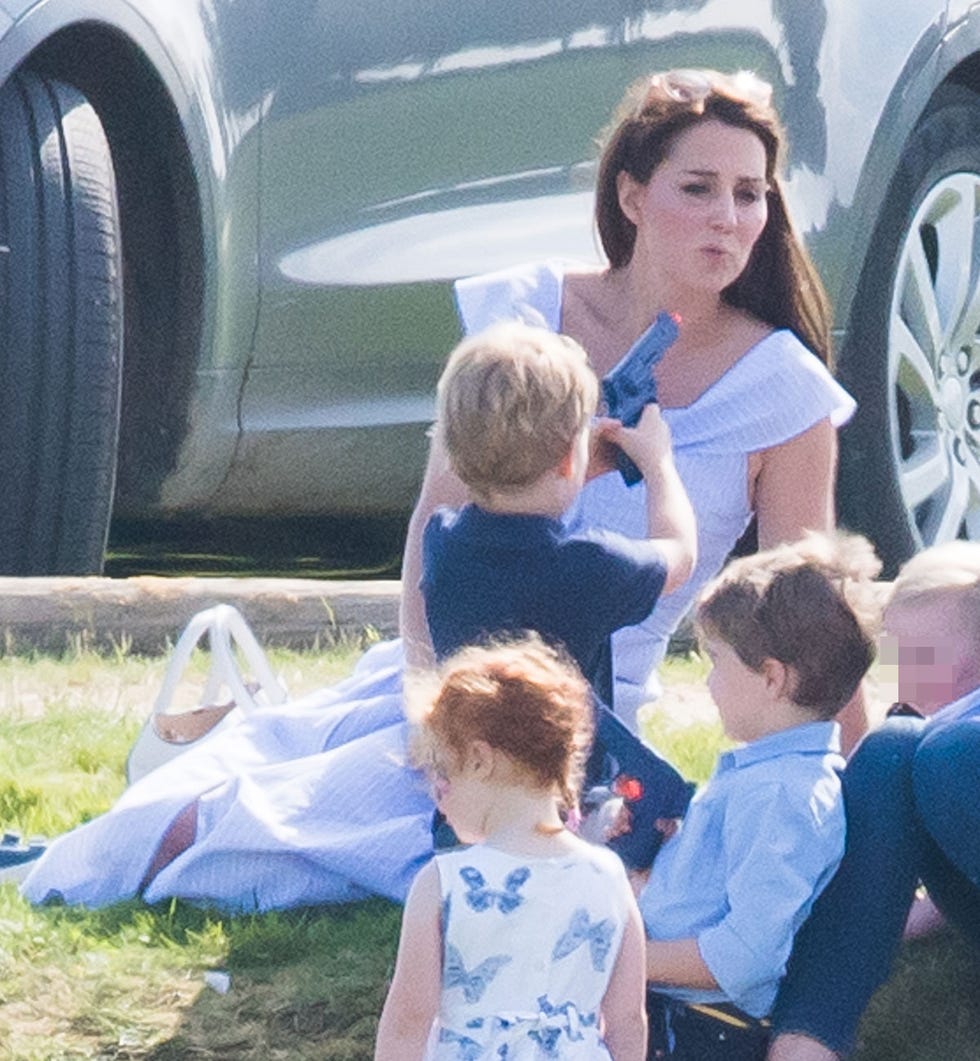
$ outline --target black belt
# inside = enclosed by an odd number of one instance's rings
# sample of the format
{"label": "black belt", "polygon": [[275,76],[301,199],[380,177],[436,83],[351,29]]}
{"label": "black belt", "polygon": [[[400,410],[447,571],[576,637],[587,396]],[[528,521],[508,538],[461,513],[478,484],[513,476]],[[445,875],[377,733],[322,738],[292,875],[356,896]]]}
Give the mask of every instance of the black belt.
{"label": "black belt", "polygon": [[744,1030],[757,1029],[768,1029],[772,1026],[768,1018],[755,1018],[732,1005],[723,1003],[690,1003],[683,1003],[688,1009],[732,1027]]}
{"label": "black belt", "polygon": [[651,990],[647,1002],[650,1038],[648,1057],[654,1061],[673,1058],[679,1061],[763,1061],[767,1053],[771,1032],[769,1019],[755,1018],[730,1003],[702,1003],[684,1002]]}

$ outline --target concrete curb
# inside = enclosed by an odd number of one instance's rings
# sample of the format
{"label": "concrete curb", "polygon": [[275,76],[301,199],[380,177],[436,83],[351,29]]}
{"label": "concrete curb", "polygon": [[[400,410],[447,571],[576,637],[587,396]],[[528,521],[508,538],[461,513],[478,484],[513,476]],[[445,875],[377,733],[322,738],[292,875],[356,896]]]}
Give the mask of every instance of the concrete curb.
{"label": "concrete curb", "polygon": [[[337,580],[221,577],[213,578],[137,576],[123,579],[79,577],[0,578],[0,653],[35,651],[60,653],[79,645],[103,650],[123,648],[144,654],[168,652],[193,614],[222,602],[237,607],[263,645],[307,649],[334,644],[343,637],[358,637],[368,628],[384,638],[397,636],[400,580]],[[683,623],[671,638],[669,652],[684,654],[697,644],[690,623]],[[883,600],[891,584],[882,582],[880,587]]]}
{"label": "concrete curb", "polygon": [[357,636],[370,627],[386,638],[397,634],[400,582],[396,580],[354,581],[260,578],[175,578],[140,576],[124,579],[82,577],[0,578],[0,628],[5,652],[41,651],[58,653],[78,645],[102,649],[123,647],[143,654],[167,652],[193,614],[222,602],[238,607],[262,644],[306,648],[335,643],[341,636]]}

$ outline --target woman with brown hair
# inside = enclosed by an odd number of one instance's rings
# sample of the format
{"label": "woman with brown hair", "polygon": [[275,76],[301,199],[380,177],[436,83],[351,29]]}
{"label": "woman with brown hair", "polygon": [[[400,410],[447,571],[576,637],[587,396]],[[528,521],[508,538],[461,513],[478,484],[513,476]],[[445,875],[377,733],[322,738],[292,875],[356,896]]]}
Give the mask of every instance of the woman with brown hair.
{"label": "woman with brown hair", "polygon": [[[852,414],[854,403],[828,374],[828,312],[819,282],[789,222],[779,183],[781,135],[767,86],[753,76],[677,71],[653,76],[631,89],[607,140],[599,174],[597,225],[610,263],[602,268],[570,267],[551,262],[460,282],[456,291],[464,329],[474,333],[501,319],[521,318],[579,339],[600,377],[613,366],[662,309],[682,316],[680,335],[656,369],[661,410],[673,436],[675,460],[698,519],[698,564],[685,586],[660,599],[647,621],[614,634],[614,708],[634,727],[637,706],[656,695],[656,669],[671,633],[704,583],[716,573],[754,515],[763,547],[832,526],[837,427]],[[436,436],[423,488],[410,529],[403,571],[402,647],[397,641],[375,647],[360,661],[352,678],[329,690],[271,709],[201,743],[132,786],[110,812],[56,841],[23,887],[36,902],[50,897],[96,905],[142,893],[149,901],[174,896],[246,910],[349,900],[371,892],[403,900],[414,874],[432,855],[432,803],[406,761],[401,680],[405,666],[428,661],[432,651],[419,592],[421,531],[436,506],[468,500]],[[594,475],[565,519],[575,527],[609,528],[640,539],[647,533],[645,488],[630,486],[597,454]],[[588,609],[589,600],[569,599],[568,608]]]}
{"label": "woman with brown hair", "polygon": [[[562,332],[581,342],[600,377],[610,370],[661,310],[681,316],[680,334],[655,370],[659,404],[673,435],[675,459],[699,523],[699,561],[687,585],[661,600],[645,623],[614,634],[616,712],[634,728],[636,708],[659,694],[656,672],[671,634],[703,584],[717,572],[754,515],[760,548],[833,526],[838,427],[851,416],[855,403],[830,376],[829,310],[820,280],[790,221],[780,185],[783,141],[769,86],[750,73],[730,75],[700,70],[659,73],[634,84],[627,92],[606,135],[599,165],[595,220],[608,265],[590,268],[551,261],[458,282],[459,311],[467,331],[479,331],[495,320],[518,317]],[[435,446],[405,552],[402,630],[409,651],[424,659],[427,637],[418,600],[418,534],[435,506],[460,500],[462,487]],[[637,536],[643,535],[643,486],[627,487],[619,475],[596,475],[569,518],[578,525],[606,527]],[[863,729],[863,718],[851,718],[852,739]]]}

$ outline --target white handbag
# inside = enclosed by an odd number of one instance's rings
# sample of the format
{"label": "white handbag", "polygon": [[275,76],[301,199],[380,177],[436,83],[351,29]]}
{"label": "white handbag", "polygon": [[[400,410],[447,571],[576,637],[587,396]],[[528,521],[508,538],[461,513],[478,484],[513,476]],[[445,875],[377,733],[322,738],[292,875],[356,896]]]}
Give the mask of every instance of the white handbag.
{"label": "white handbag", "polygon": [[[152,711],[128,756],[126,774],[130,784],[213,733],[230,726],[256,707],[284,703],[288,694],[240,612],[230,605],[221,604],[196,614],[186,626],[175,647]],[[210,651],[209,667],[198,704],[194,709],[172,710],[175,692],[188,667],[192,654],[206,634]],[[244,675],[240,660],[249,676]]]}

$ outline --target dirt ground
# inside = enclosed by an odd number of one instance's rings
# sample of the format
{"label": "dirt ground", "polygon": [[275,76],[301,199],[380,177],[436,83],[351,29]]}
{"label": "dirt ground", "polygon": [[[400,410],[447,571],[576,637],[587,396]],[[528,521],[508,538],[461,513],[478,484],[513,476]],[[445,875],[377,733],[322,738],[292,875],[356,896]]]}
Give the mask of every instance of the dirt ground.
{"label": "dirt ground", "polygon": [[678,682],[666,686],[663,695],[656,703],[657,710],[667,714],[679,725],[701,722],[710,723],[718,721],[718,713],[704,682]]}

